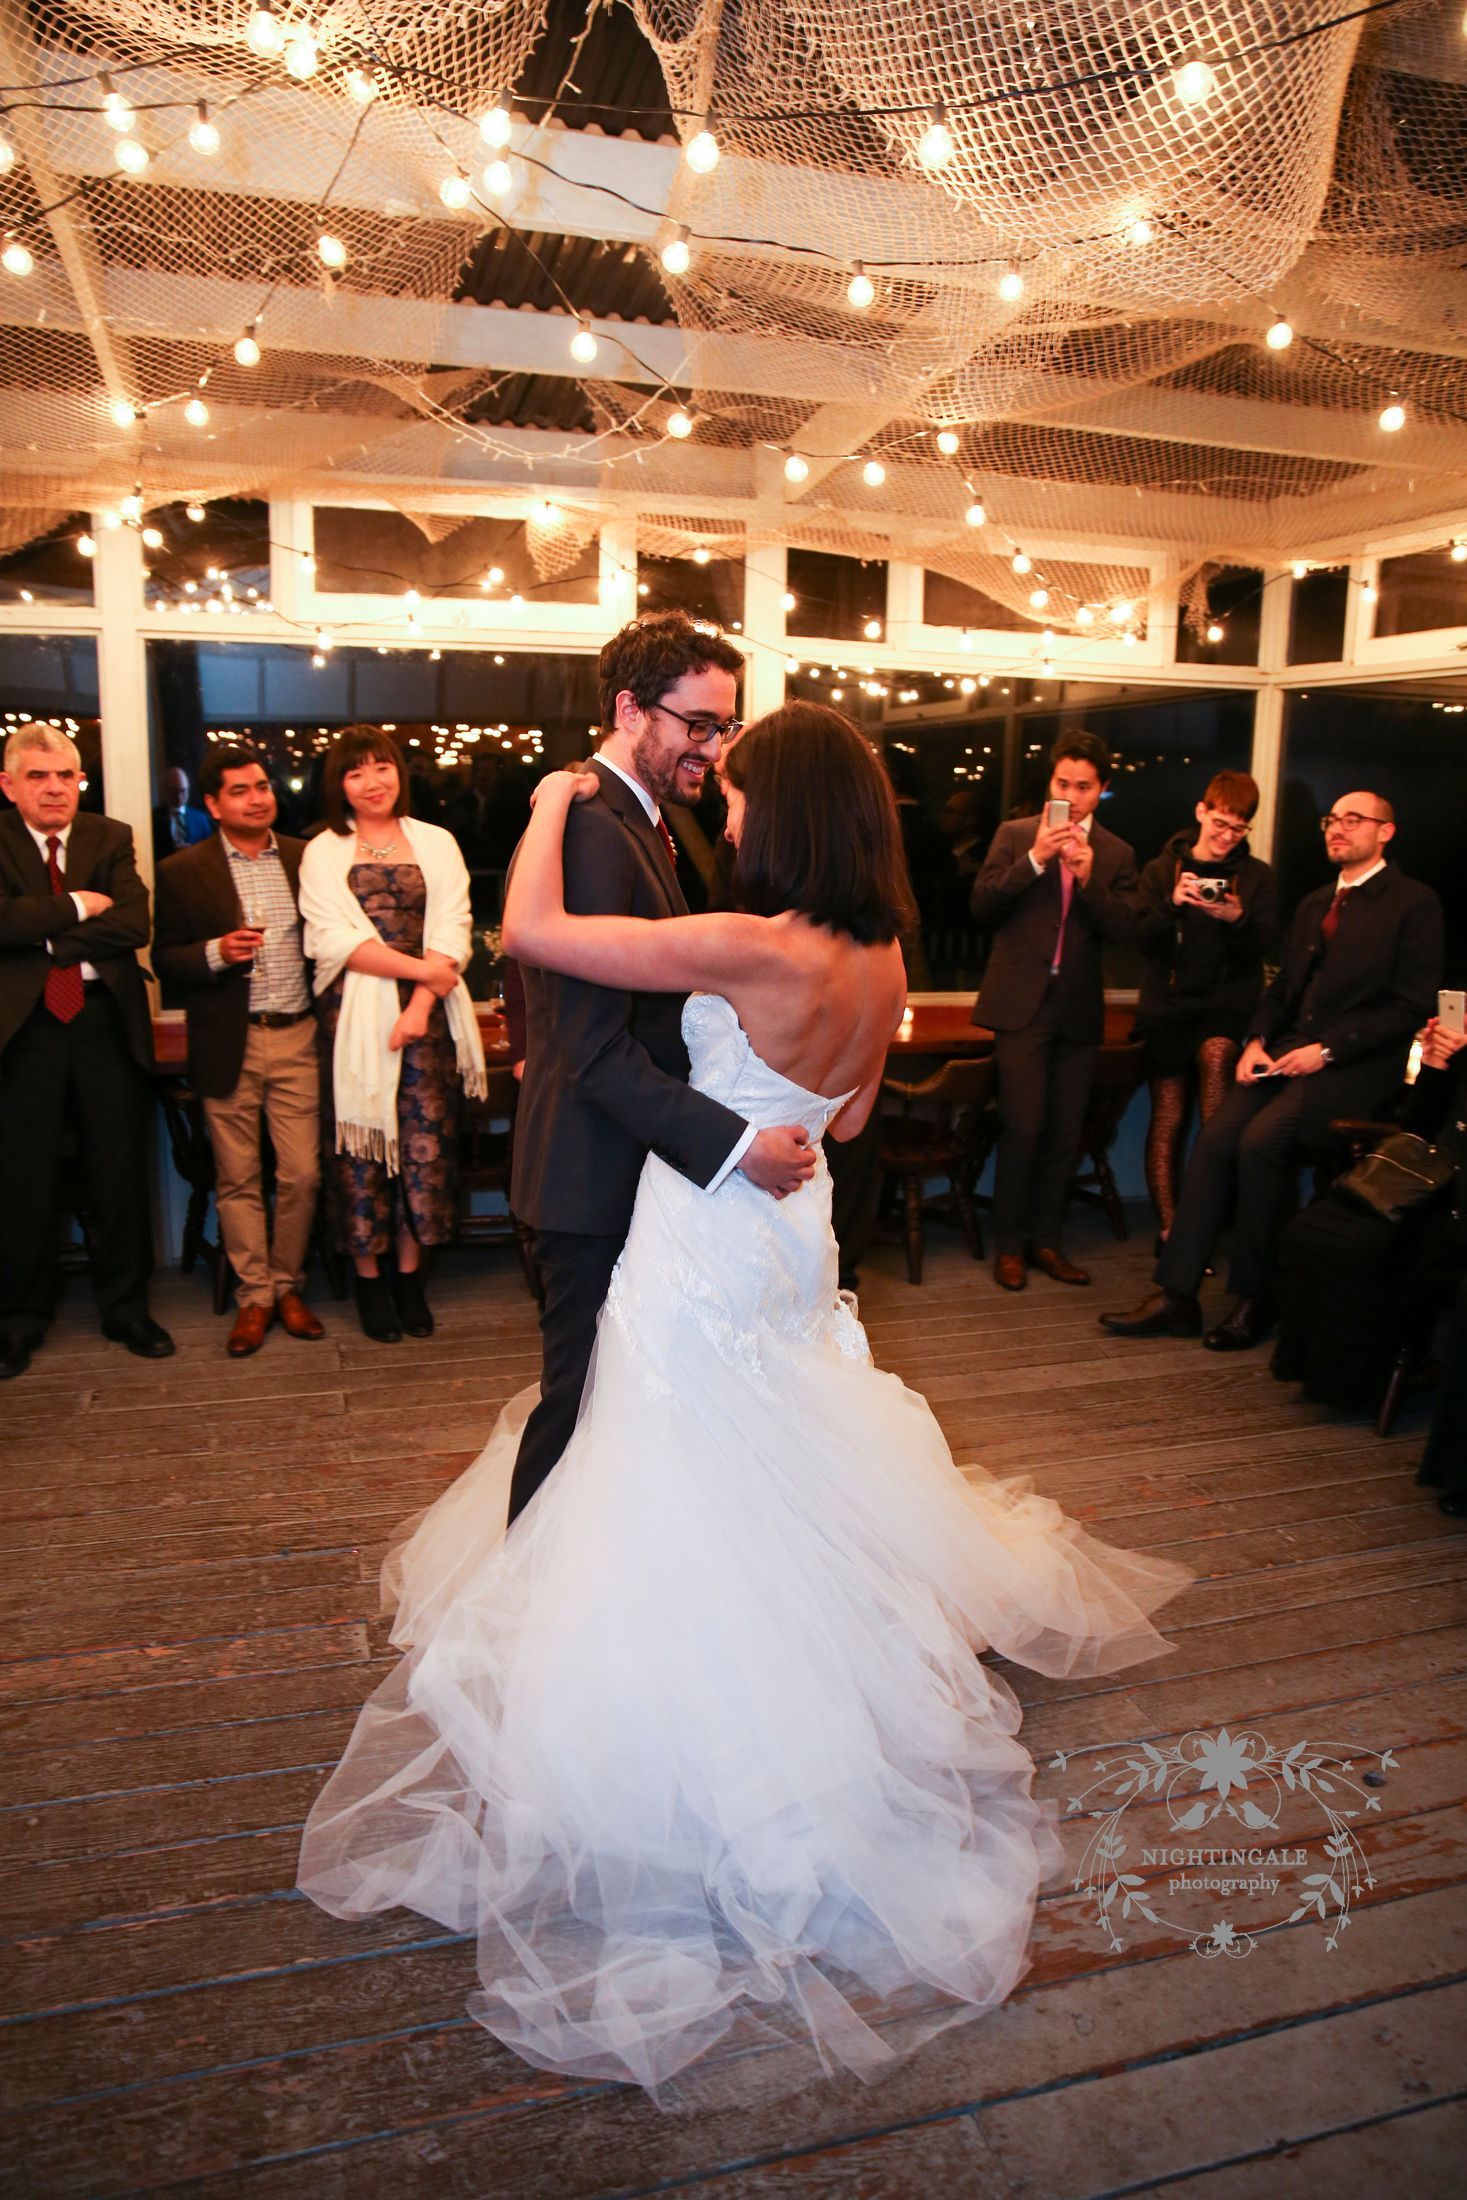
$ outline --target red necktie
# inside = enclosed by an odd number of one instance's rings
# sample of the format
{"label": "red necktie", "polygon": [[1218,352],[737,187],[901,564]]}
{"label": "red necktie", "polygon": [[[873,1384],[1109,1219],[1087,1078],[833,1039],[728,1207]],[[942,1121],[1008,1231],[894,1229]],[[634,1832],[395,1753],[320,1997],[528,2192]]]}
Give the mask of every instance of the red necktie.
{"label": "red necktie", "polygon": [[1345,895],[1344,889],[1338,889],[1322,920],[1319,938],[1322,947],[1327,948],[1331,944],[1339,926]]}
{"label": "red necktie", "polygon": [[[45,1007],[58,1020],[64,1024],[74,1020],[84,1006],[84,984],[79,966],[61,967],[53,963],[47,974],[43,995]],[[46,839],[49,879],[53,893],[62,893],[65,889],[59,859],[60,841],[58,836],[52,835]]]}
{"label": "red necktie", "polygon": [[675,875],[676,871],[676,848],[668,827],[660,812],[656,821],[656,828],[664,845]]}

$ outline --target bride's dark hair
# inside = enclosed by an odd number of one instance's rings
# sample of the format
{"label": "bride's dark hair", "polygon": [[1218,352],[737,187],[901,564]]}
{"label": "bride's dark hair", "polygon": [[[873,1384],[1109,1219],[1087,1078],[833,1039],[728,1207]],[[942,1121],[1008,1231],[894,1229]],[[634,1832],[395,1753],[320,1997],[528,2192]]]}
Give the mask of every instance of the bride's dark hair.
{"label": "bride's dark hair", "polygon": [[866,944],[895,940],[916,921],[894,796],[885,772],[858,728],[839,712],[815,703],[792,702],[754,722],[724,753],[722,775],[744,794],[746,807],[733,874],[739,907],[766,917],[793,910]]}

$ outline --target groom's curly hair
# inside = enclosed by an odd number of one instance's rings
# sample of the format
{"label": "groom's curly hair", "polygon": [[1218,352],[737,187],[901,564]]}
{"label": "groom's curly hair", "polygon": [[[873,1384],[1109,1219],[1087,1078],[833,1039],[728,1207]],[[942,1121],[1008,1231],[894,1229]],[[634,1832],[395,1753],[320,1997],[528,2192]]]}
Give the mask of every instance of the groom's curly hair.
{"label": "groom's curly hair", "polygon": [[644,614],[623,627],[603,646],[598,659],[599,696],[602,731],[610,731],[616,724],[616,697],[622,691],[630,692],[641,709],[650,710],[687,674],[714,668],[738,675],[745,664],[744,655],[719,633],[697,626],[682,609]]}
{"label": "groom's curly hair", "polygon": [[769,917],[791,909],[849,935],[860,943],[891,942],[912,930],[916,916],[894,796],[882,766],[856,725],[837,711],[816,703],[792,702],[756,721],[724,752],[722,776],[745,795],[745,808],[734,873],[734,890],[741,909]]}

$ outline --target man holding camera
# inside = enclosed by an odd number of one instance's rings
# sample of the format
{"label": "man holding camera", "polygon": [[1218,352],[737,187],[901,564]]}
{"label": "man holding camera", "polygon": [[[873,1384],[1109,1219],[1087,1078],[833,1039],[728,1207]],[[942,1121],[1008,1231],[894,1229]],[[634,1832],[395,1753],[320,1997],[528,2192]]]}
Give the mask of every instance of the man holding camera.
{"label": "man holding camera", "polygon": [[1060,1250],[1062,1223],[1104,1022],[1102,943],[1134,936],[1138,879],[1133,849],[1099,824],[1095,814],[1113,770],[1109,748],[1097,735],[1081,731],[1062,736],[1052,751],[1048,801],[1039,817],[1008,820],[999,828],[973,888],[973,918],[995,935],[972,1020],[994,1030],[1001,1124],[994,1191],[995,1281],[1007,1291],[1025,1288],[1028,1259],[1053,1280],[1083,1286],[1091,1279]]}
{"label": "man holding camera", "polygon": [[1390,803],[1369,791],[1345,795],[1321,821],[1328,856],[1339,877],[1303,899],[1289,928],[1281,967],[1259,1002],[1230,1093],[1201,1131],[1186,1173],[1176,1217],[1154,1272],[1157,1289],[1134,1311],[1101,1315],[1102,1327],[1119,1336],[1198,1335],[1202,1326],[1198,1289],[1236,1181],[1236,1207],[1229,1284],[1235,1304],[1202,1339],[1211,1351],[1243,1350],[1260,1342],[1271,1326],[1275,1245],[1303,1146],[1327,1143],[1332,1119],[1372,1115],[1401,1082],[1412,1037],[1433,1010],[1443,954],[1443,917],[1437,896],[1386,859],[1396,829]]}

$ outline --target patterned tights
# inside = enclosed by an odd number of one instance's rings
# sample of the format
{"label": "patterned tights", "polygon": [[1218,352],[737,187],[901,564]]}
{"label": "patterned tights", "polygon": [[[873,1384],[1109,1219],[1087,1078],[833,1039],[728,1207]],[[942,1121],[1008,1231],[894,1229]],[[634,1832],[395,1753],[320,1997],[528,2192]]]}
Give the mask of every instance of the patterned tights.
{"label": "patterned tights", "polygon": [[1145,1170],[1148,1188],[1161,1235],[1168,1234],[1174,1217],[1194,1081],[1203,1122],[1214,1113],[1229,1087],[1242,1048],[1227,1037],[1213,1037],[1202,1042],[1197,1051],[1193,1073],[1183,1072],[1153,1076],[1149,1081],[1151,1112],[1145,1148]]}

